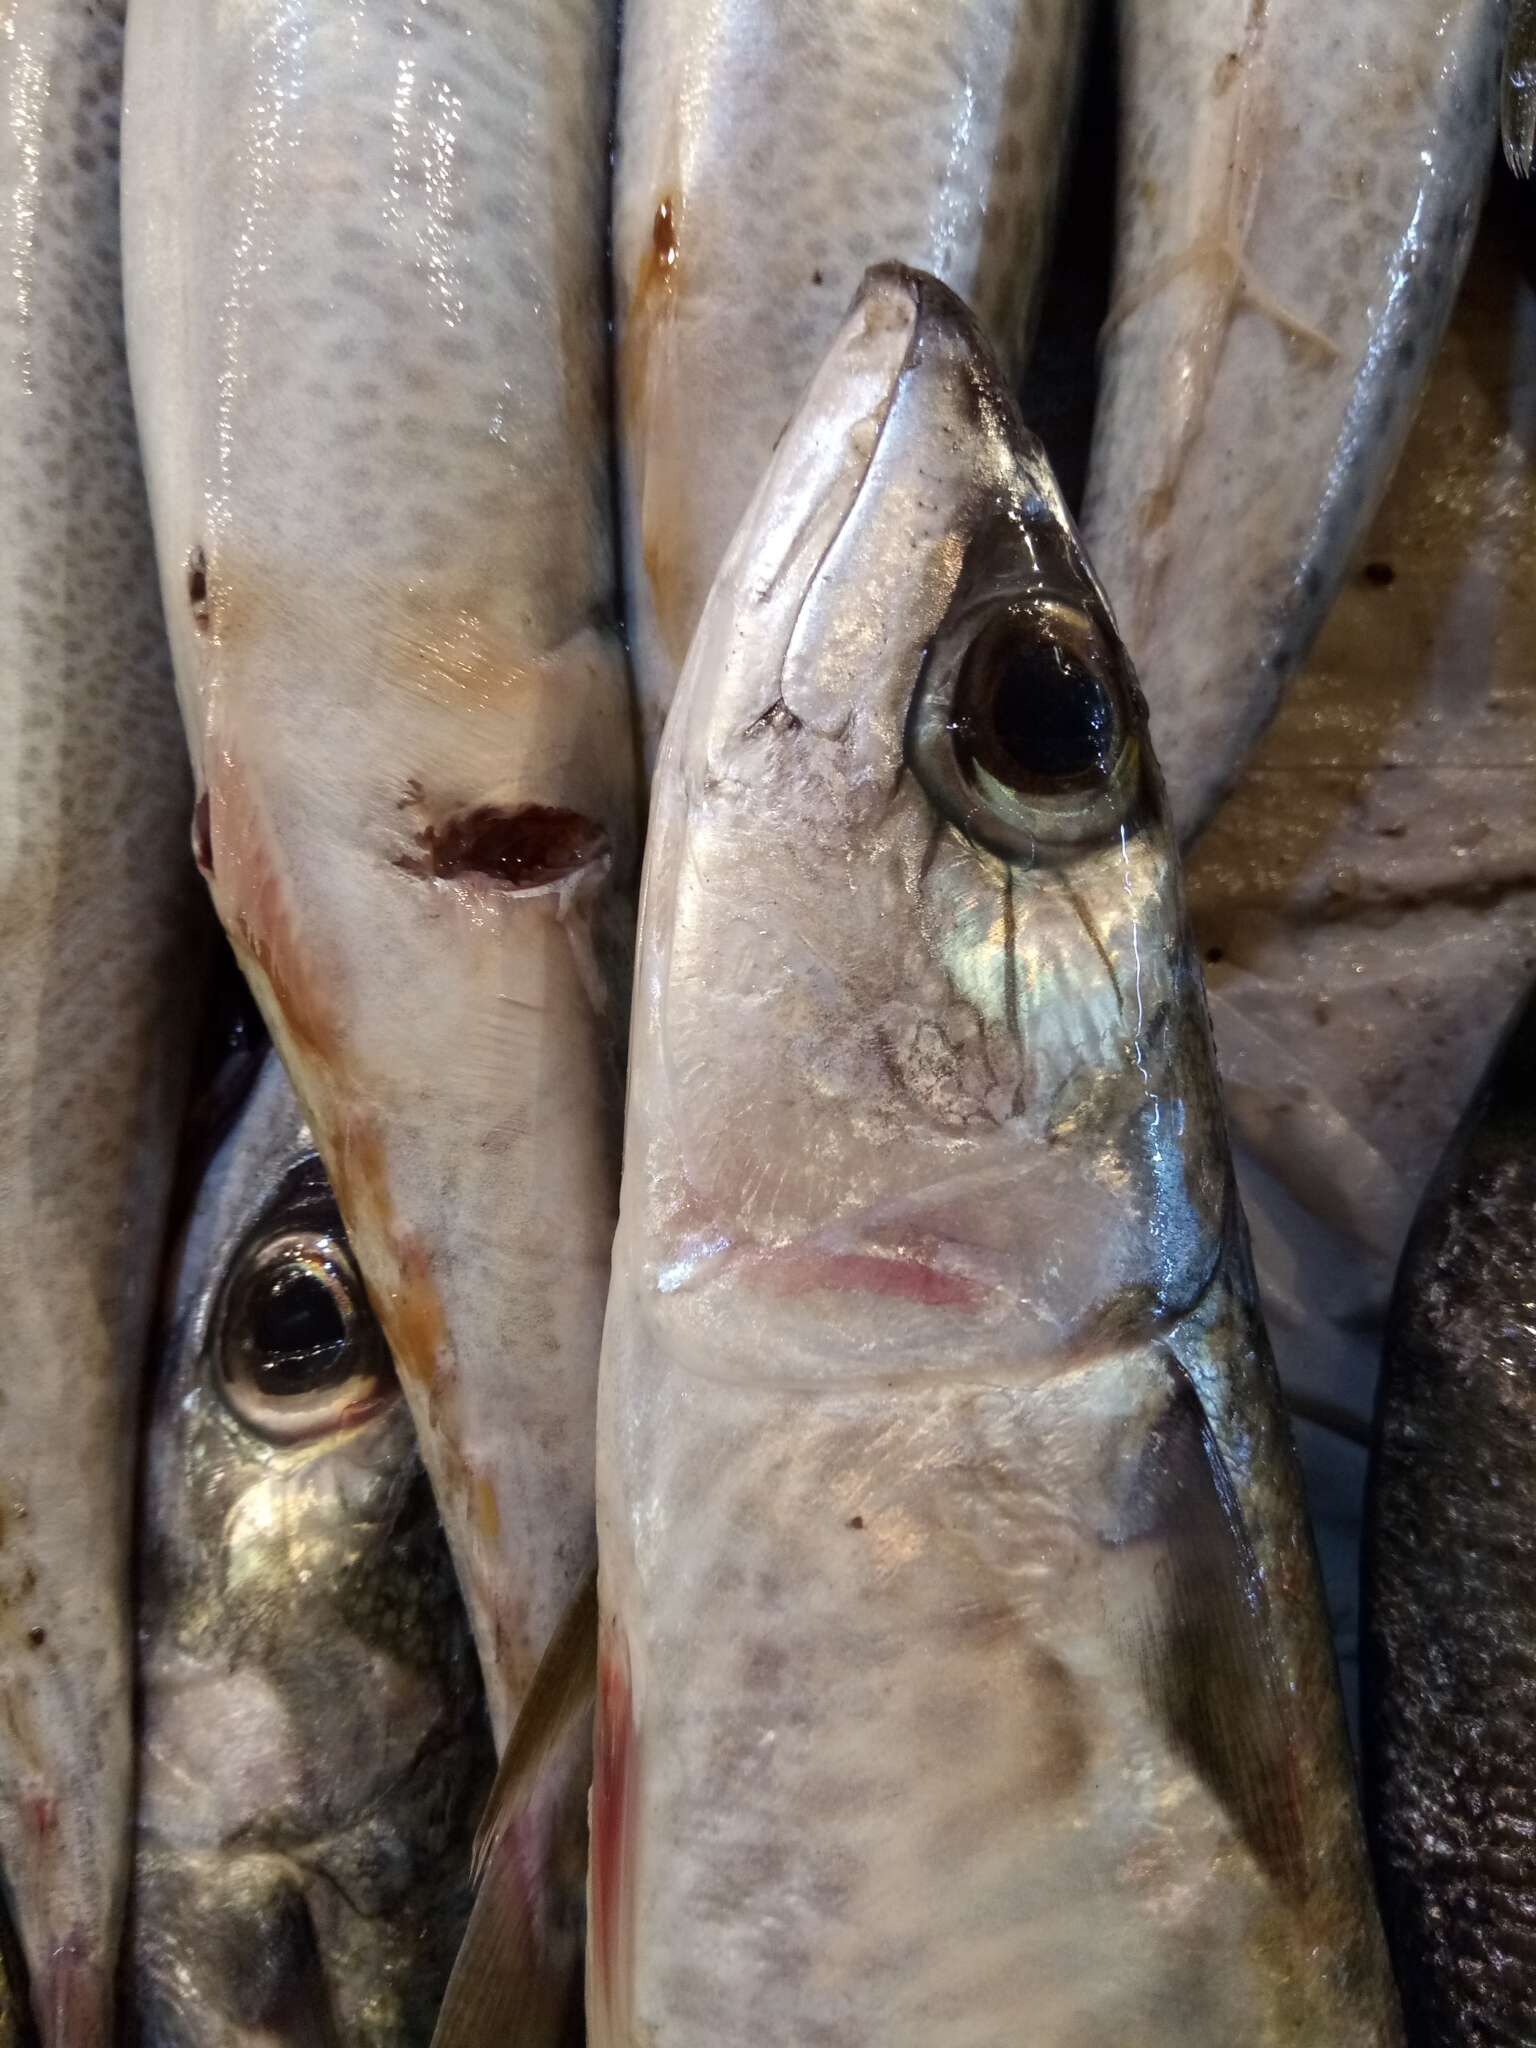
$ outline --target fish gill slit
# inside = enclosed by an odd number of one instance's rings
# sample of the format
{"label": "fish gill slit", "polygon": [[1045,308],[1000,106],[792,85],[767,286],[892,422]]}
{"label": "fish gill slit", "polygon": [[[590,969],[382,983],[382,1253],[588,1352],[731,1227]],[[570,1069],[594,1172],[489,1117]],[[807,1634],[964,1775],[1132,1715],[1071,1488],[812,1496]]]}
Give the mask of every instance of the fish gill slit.
{"label": "fish gill slit", "polygon": [[1009,1033],[1015,1044],[1022,1062],[1025,1053],[1024,1038],[1020,1008],[1019,977],[1017,959],[1017,922],[1013,873],[1010,866],[1004,872],[1004,953],[1005,1009]]}

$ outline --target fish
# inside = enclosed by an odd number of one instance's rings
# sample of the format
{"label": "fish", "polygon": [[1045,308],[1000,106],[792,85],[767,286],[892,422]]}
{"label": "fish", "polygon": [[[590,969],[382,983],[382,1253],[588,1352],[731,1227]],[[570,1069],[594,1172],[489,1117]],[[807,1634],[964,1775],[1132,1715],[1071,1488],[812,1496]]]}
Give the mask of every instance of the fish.
{"label": "fish", "polygon": [[910,2044],[1036,2042],[1396,2044],[1401,2025],[1370,1886],[1317,1570],[1236,1201],[1199,970],[1186,934],[1177,855],[1132,668],[1052,475],[975,320],[942,283],[898,265],[874,268],[785,435],[721,567],[672,712],[655,782],[642,890],[624,1178],[599,1392],[599,1650],[588,1918],[588,2024],[594,2048],[866,2040]]}
{"label": "fish", "polygon": [[389,2048],[427,2041],[469,1907],[471,1840],[495,1763],[473,1641],[397,1375],[300,1110],[279,1058],[270,1049],[202,1175],[166,1286],[165,1336],[150,1377],[141,1514],[138,1671],[142,1710],[130,1973],[137,2039],[146,2044],[324,2041],[340,2048]]}
{"label": "fish", "polygon": [[111,2037],[112,1986],[130,1859],[132,1745],[130,1576],[134,1420],[190,1063],[205,929],[186,838],[189,792],[125,362],[118,238],[118,129],[123,0],[4,0],[0,12],[0,476],[0,988],[0,1312],[7,1338],[0,1402],[0,1862],[42,2042],[89,2048]]}
{"label": "fish", "polygon": [[614,1213],[638,816],[630,689],[614,579],[605,308],[606,155],[614,15],[606,0],[450,0],[342,9],[305,0],[186,10],[174,0],[134,0],[124,115],[125,270],[131,357],[163,583],[198,794],[193,835],[212,898],[292,1078],[412,1412],[476,1634],[497,1745],[504,1743],[543,1649],[593,1557],[594,1391]]}
{"label": "fish", "polygon": [[1532,1445],[1532,1205],[1536,1187],[1536,998],[1523,997],[1429,1182],[1403,1252],[1385,1334],[1366,1506],[1362,1675],[1366,1807],[1386,1924],[1404,1992],[1412,2048],[1518,2040],[1527,2027],[1533,1994],[1528,1910],[1536,1800],[1531,1772],[1530,1710],[1535,1662],[1525,1554],[1536,1482]]}
{"label": "fish", "polygon": [[1071,129],[1089,8],[1074,0],[950,0],[918,9],[901,0],[858,0],[831,9],[796,0],[632,0],[624,8],[617,126],[613,245],[621,483],[629,625],[646,760],[652,761],[684,657],[722,554],[779,436],[869,261],[892,254],[936,272],[977,306],[1010,366],[1022,366]]}
{"label": "fish", "polygon": [[1523,653],[1536,624],[1536,478],[1521,425],[1536,395],[1524,194],[1502,172],[1404,454],[1349,580],[1273,725],[1186,867],[1186,888],[1205,972],[1238,1170],[1268,1327],[1287,1389],[1346,1409],[1348,1438],[1299,1430],[1304,1467],[1312,1451],[1312,1514],[1335,1604],[1347,1700],[1356,1690],[1362,1504],[1383,1333],[1402,1248],[1427,1184],[1536,964],[1536,853],[1528,826],[1536,800],[1536,682]]}
{"label": "fish", "polygon": [[1529,178],[1536,155],[1536,4],[1531,0],[1509,0],[1510,13],[1501,96],[1500,123],[1505,156],[1511,170],[1519,178]]}
{"label": "fish", "polygon": [[1121,10],[1121,145],[1115,289],[1102,340],[1102,378],[1083,516],[1084,533],[1143,681],[1178,832],[1193,839],[1227,792],[1325,618],[1394,467],[1457,292],[1491,163],[1505,18],[1504,0],[1379,0],[1379,4],[1323,9],[1306,0],[1125,0]]}

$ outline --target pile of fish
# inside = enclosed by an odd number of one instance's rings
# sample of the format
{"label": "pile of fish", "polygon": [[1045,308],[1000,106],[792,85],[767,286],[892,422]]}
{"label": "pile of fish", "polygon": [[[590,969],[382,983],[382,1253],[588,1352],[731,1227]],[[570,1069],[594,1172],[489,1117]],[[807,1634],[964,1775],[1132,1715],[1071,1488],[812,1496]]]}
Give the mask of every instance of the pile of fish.
{"label": "pile of fish", "polygon": [[[1302,1421],[1314,1507],[1369,1406],[1384,1275],[1406,1230],[1346,1080],[1297,1025],[1388,956],[1452,982],[1451,938],[1406,936],[1425,883],[1406,857],[1375,897],[1354,875],[1254,913],[1242,860],[1275,843],[1272,765],[1319,674],[1288,689],[1357,570],[1459,299],[1502,124],[1517,171],[1536,136],[1536,5],[1514,0],[848,0],[234,0],[0,0],[0,775],[0,1871],[0,2047],[439,2048],[971,2048],[1000,2043],[1463,2048],[1528,2039],[1536,1952],[1536,1644],[1524,1588],[1535,1546],[1536,1025],[1521,1017],[1431,1182],[1456,1099],[1398,1146],[1394,1186],[1429,1187],[1389,1315],[1366,1539],[1362,1823],[1339,1663],[1360,1515],[1351,1478],[1325,1585],[1285,1405]],[[1530,892],[1529,836],[1440,819],[1419,867],[1483,858],[1497,900]],[[1536,463],[1512,455],[1536,533]]]}

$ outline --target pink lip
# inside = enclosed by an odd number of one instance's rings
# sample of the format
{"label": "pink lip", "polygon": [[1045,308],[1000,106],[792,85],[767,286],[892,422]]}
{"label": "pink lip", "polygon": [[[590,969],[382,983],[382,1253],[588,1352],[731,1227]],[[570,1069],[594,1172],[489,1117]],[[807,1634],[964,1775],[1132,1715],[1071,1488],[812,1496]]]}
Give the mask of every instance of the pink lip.
{"label": "pink lip", "polygon": [[973,1279],[904,1254],[787,1252],[771,1255],[761,1265],[773,1274],[779,1292],[797,1295],[824,1289],[868,1293],[913,1301],[928,1306],[978,1307],[987,1291]]}

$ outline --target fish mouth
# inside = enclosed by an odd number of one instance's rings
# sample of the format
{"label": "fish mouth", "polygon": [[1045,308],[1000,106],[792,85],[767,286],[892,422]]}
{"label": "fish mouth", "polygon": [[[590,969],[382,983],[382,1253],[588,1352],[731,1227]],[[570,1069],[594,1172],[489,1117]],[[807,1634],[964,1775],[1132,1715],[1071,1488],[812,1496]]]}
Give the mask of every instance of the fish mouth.
{"label": "fish mouth", "polygon": [[[1171,1289],[1146,1272],[1112,1274],[1070,1314],[1032,1295],[1013,1262],[933,1232],[888,1237],[816,1232],[778,1245],[753,1244],[715,1235],[686,1246],[654,1272],[652,1310],[668,1317],[667,1348],[691,1377],[722,1385],[835,1395],[871,1389],[893,1392],[951,1383],[1028,1388],[1093,1370],[1106,1361],[1168,1341],[1179,1327],[1199,1315],[1226,1270],[1231,1249],[1231,1218],[1202,1237]],[[776,1337],[770,1365],[765,1365],[760,1339],[762,1312],[771,1306]],[[722,1289],[733,1306],[722,1311]]]}

